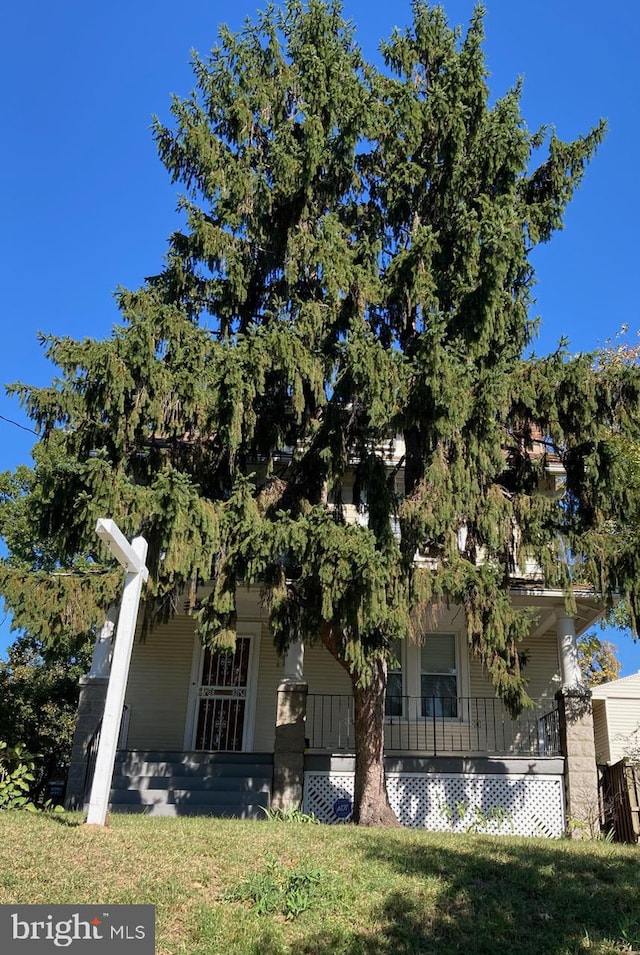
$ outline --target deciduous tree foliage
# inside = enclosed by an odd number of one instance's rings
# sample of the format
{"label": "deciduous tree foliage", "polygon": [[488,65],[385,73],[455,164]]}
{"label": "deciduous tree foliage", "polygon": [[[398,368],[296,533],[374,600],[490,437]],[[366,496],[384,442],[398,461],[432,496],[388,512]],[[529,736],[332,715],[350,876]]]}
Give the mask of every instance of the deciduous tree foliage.
{"label": "deciduous tree foliage", "polygon": [[578,638],[578,660],[583,679],[587,686],[592,687],[618,679],[620,672],[621,664],[616,655],[616,648],[609,640],[602,640],[592,631]]}
{"label": "deciduous tree foliage", "polygon": [[[276,645],[319,638],[348,671],[354,686],[357,749],[355,819],[369,824],[394,821],[384,790],[382,735],[386,670],[394,641],[412,634],[412,608],[452,600],[465,609],[470,651],[483,662],[497,691],[514,711],[529,701],[517,646],[531,622],[508,598],[516,561],[524,552],[540,561],[548,586],[565,588],[569,608],[574,580],[591,582],[608,602],[622,592],[638,612],[637,555],[611,559],[610,526],[636,507],[612,447],[612,434],[637,435],[639,379],[633,364],[618,368],[560,350],[546,358],[524,357],[534,335],[531,250],[562,227],[564,211],[605,131],[602,122],[574,142],[563,142],[553,130],[529,131],[520,112],[520,83],[492,102],[482,46],[484,9],[478,6],[465,33],[450,28],[442,9],[416,1],[411,25],[382,44],[383,68],[365,62],[338,3],[289,1],[282,10],[270,8],[236,35],[223,28],[217,45],[207,57],[194,56],[195,90],[185,99],[173,98],[171,122],[153,124],[160,158],[180,188],[184,226],[171,236],[165,267],[136,291],[118,291],[122,321],[106,341],[44,338],[45,350],[60,372],[51,388],[15,387],[42,435],[27,515],[36,540],[45,540],[56,560],[103,561],[92,530],[96,516],[111,515],[128,534],[145,534],[150,544],[149,614],[170,613],[178,589],[198,575],[216,582],[197,619],[203,639],[222,646],[234,642],[237,588],[249,582],[261,585]],[[566,494],[561,502],[538,493],[546,456],[530,454],[535,428],[567,468]],[[349,526],[342,515],[342,488],[355,468],[356,493],[368,504],[368,527]],[[404,440],[404,495],[396,495],[383,450],[397,434]],[[416,550],[433,560],[417,568]]]}
{"label": "deciduous tree foliage", "polygon": [[11,748],[22,745],[33,757],[35,765],[34,778],[31,783],[29,795],[34,802],[43,802],[47,796],[47,784],[56,779],[64,778],[68,769],[79,693],[79,679],[85,673],[91,657],[91,644],[87,643],[77,651],[59,640],[54,654],[31,635],[21,635],[9,649],[7,661],[0,660],[0,739]]}

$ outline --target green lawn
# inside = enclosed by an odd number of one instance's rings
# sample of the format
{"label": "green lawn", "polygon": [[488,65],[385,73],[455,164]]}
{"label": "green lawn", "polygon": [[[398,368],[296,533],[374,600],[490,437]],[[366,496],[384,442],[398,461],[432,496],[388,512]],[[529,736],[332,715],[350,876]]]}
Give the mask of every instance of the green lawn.
{"label": "green lawn", "polygon": [[373,831],[296,823],[114,816],[108,829],[85,828],[77,816],[60,816],[0,811],[0,903],[154,903],[157,908],[157,955],[362,955],[517,953],[521,955],[640,953],[640,849],[606,844],[475,836],[451,836],[408,830]]}

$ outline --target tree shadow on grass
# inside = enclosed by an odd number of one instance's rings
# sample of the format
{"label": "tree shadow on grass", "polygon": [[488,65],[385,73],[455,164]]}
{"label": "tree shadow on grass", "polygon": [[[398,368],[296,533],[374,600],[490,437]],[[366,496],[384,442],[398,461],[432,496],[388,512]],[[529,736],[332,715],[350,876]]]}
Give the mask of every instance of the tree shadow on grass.
{"label": "tree shadow on grass", "polygon": [[65,812],[45,811],[44,812],[44,817],[50,822],[69,828],[76,828],[84,825],[85,819],[84,814],[80,813],[70,814]]}
{"label": "tree shadow on grass", "polygon": [[429,844],[371,840],[365,852],[373,865],[409,877],[406,892],[391,890],[375,915],[376,933],[343,927],[312,933],[289,945],[267,933],[251,948],[251,955],[449,955],[462,952],[483,955],[514,951],[522,955],[609,955],[640,952],[640,851],[607,852],[607,847],[567,845],[565,852],[529,840],[514,844],[501,839],[479,838],[456,849],[453,843]]}
{"label": "tree shadow on grass", "polygon": [[632,849],[626,852],[596,844],[544,844],[531,840],[514,841],[505,839],[477,837],[470,842],[450,840],[436,845],[417,840],[413,844],[371,841],[366,853],[373,864],[382,865],[418,880],[416,884],[438,889],[427,912],[408,897],[388,900],[387,914],[411,922],[421,945],[406,952],[420,952],[435,948],[440,953],[459,951],[467,948],[477,954],[512,950],[522,953],[561,953],[585,951],[630,951],[628,944],[640,946],[640,854]]}

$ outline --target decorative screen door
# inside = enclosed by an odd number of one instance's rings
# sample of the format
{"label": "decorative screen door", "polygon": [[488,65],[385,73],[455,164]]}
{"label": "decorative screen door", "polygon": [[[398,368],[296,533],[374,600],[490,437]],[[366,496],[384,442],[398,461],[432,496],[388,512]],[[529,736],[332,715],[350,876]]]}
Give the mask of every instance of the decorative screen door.
{"label": "decorative screen door", "polygon": [[235,651],[213,650],[205,648],[203,656],[202,674],[199,686],[195,749],[209,751],[242,751],[245,726],[248,689],[251,642],[251,636],[237,636]]}

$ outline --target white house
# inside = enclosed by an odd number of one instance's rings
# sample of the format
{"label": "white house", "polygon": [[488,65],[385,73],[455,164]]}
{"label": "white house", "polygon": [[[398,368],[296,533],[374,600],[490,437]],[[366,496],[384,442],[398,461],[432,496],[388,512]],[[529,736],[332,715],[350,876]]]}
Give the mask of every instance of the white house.
{"label": "white house", "polygon": [[[349,677],[321,644],[293,644],[285,660],[276,653],[257,587],[238,590],[238,640],[234,654],[202,648],[186,606],[134,647],[126,696],[126,707],[111,794],[112,809],[165,814],[197,813],[256,816],[271,804],[299,804],[325,821],[348,821],[353,793],[353,703]],[[480,828],[534,835],[561,836],[569,819],[590,814],[597,792],[590,699],[580,682],[575,639],[601,616],[600,604],[589,591],[575,591],[576,615],[567,616],[564,593],[546,588],[538,567],[528,565],[512,574],[511,598],[517,606],[531,609],[531,630],[522,647],[528,658],[526,670],[534,706],[512,721],[478,662],[471,659],[462,607],[444,607],[419,622],[417,639],[400,646],[399,665],[389,676],[385,733],[387,785],[390,801],[402,823],[434,829]],[[104,647],[98,646],[94,666],[83,682],[66,802],[73,807],[83,805],[107,682]],[[392,442],[384,457],[403,491],[402,448]],[[551,461],[541,493],[562,493],[562,469]],[[345,498],[345,519],[366,524],[366,508]]]}
{"label": "white house", "polygon": [[640,756],[640,672],[614,681],[601,684],[592,690],[594,732],[595,736],[596,758],[599,765],[611,765],[630,755]]}

